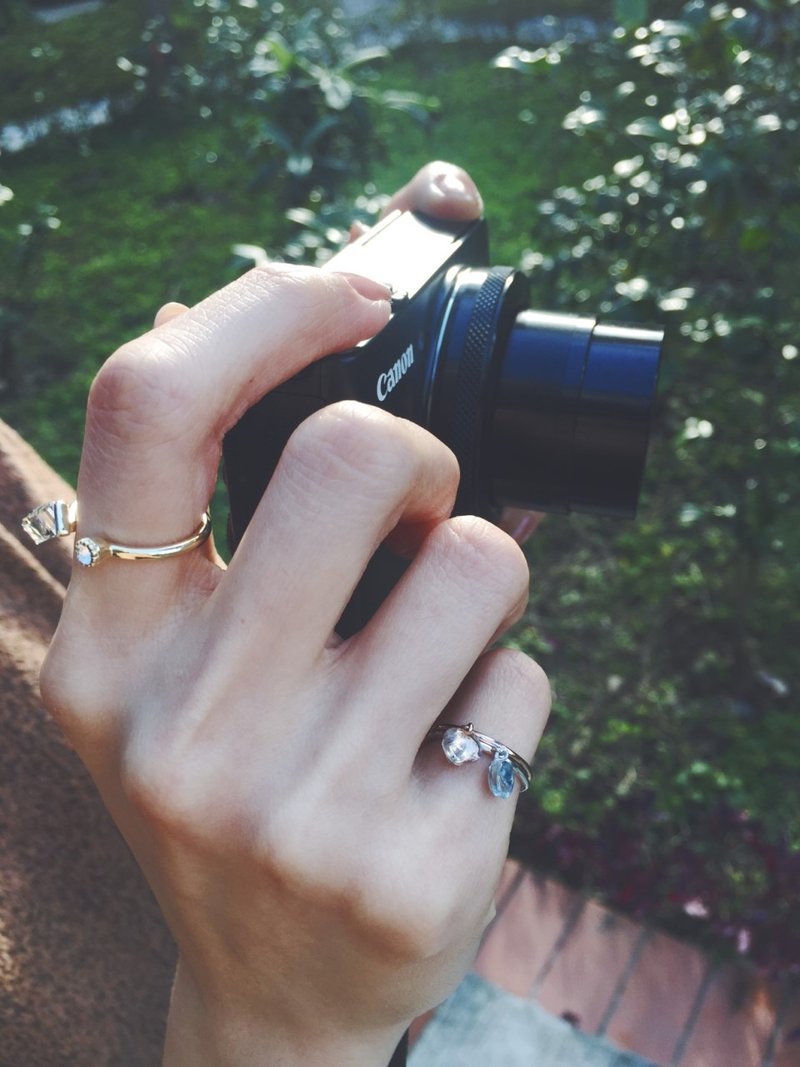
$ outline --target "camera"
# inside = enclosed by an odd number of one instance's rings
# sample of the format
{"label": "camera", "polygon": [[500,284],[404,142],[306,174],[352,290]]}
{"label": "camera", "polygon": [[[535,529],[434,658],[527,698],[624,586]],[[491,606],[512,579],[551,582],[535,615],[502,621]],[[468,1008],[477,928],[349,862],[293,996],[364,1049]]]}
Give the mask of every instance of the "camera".
{"label": "camera", "polygon": [[[301,421],[326,404],[349,398],[373,404],[424,426],[454,450],[462,476],[454,512],[496,518],[504,505],[565,514],[574,511],[629,517],[635,514],[643,474],[664,331],[639,325],[599,323],[596,318],[530,309],[530,282],[519,270],[490,266],[486,220],[447,222],[410,212],[395,212],[336,255],[331,267],[388,282],[393,292],[391,320],[379,334],[350,350],[320,359],[257,403],[225,437],[224,460],[230,503],[229,531],[233,550],[256,507],[291,433]],[[349,609],[353,627],[366,620],[402,571],[402,563],[377,557]]]}

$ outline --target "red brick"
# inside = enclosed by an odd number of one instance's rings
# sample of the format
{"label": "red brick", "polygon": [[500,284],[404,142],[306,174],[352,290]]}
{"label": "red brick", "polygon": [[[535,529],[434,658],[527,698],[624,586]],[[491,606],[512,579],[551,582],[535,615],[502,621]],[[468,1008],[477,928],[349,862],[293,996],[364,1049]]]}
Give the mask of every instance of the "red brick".
{"label": "red brick", "polygon": [[673,1055],[688,1021],[708,963],[700,951],[660,933],[654,933],[644,946],[627,984],[618,1007],[610,1021],[607,1031],[608,1038],[619,1047],[633,1051],[660,1064],[672,1064]]}
{"label": "red brick", "polygon": [[789,998],[788,1002],[781,1005],[780,1029],[777,1035],[774,1057],[774,1067],[800,1067],[800,990],[796,985],[793,989],[783,994]]}
{"label": "red brick", "polygon": [[748,968],[742,965],[729,965],[721,968],[712,979],[687,1042],[680,1063],[688,1067],[762,1067],[762,1062],[774,1021],[774,1007],[767,989]]}
{"label": "red brick", "polygon": [[505,908],[488,931],[477,957],[474,968],[482,977],[520,996],[528,996],[539,972],[555,945],[574,904],[575,895],[555,882],[537,878],[527,871]]}
{"label": "red brick", "polygon": [[627,966],[640,935],[640,928],[629,920],[615,915],[593,901],[588,901],[567,940],[539,989],[537,998],[546,1009],[557,1015],[568,1012],[577,1017],[577,1025],[583,1030],[594,1033],[598,1030],[608,1008],[615,989]]}

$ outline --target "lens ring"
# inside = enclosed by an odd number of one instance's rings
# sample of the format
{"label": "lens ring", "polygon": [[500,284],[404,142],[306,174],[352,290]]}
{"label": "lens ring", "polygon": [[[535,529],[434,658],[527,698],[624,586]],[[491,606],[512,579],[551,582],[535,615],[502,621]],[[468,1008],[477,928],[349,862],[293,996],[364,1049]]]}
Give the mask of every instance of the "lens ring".
{"label": "lens ring", "polygon": [[481,431],[485,414],[485,385],[495,346],[498,312],[506,290],[506,282],[514,270],[500,267],[489,270],[475,298],[467,328],[455,386],[451,439],[449,443],[458,460],[462,476],[460,495],[467,500],[476,498],[479,466]]}

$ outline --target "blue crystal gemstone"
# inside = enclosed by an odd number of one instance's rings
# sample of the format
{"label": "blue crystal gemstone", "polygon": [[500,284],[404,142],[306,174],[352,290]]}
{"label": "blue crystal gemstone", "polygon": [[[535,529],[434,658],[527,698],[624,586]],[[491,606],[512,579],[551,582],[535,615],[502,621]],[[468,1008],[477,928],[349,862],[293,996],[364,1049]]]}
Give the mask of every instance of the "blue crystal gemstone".
{"label": "blue crystal gemstone", "polygon": [[496,797],[503,799],[509,799],[513,794],[515,782],[515,773],[513,765],[509,759],[507,751],[498,749],[490,765],[488,773],[488,782],[491,793]]}

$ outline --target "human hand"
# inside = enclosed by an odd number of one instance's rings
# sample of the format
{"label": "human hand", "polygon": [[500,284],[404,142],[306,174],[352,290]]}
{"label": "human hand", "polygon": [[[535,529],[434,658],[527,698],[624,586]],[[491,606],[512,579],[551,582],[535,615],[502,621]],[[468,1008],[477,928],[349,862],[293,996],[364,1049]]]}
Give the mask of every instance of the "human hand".
{"label": "human hand", "polygon": [[[75,574],[42,678],[44,698],[81,755],[158,898],[181,953],[168,1026],[167,1064],[385,1064],[408,1020],[445,997],[467,967],[488,919],[514,807],[489,796],[480,767],[451,768],[425,737],[434,721],[470,722],[529,757],[543,727],[549,692],[542,672],[522,653],[485,649],[523,610],[529,582],[524,558],[510,537],[478,518],[449,518],[459,475],[451,452],[421,428],[375,409],[347,402],[314,415],[296,431],[227,571],[210,545],[170,560],[132,563],[114,560]],[[260,267],[192,309],[166,309],[154,330],[117,351],[100,372],[91,391],[79,481],[80,533],[144,546],[170,542],[192,531],[212,492],[222,435],[258,397],[326,352],[345,348],[381,329],[389,317],[388,293],[376,282],[303,267]],[[372,551],[397,526],[416,557],[403,579],[365,630],[343,643],[333,633],[336,622]],[[424,177],[410,199],[432,193]]]}

